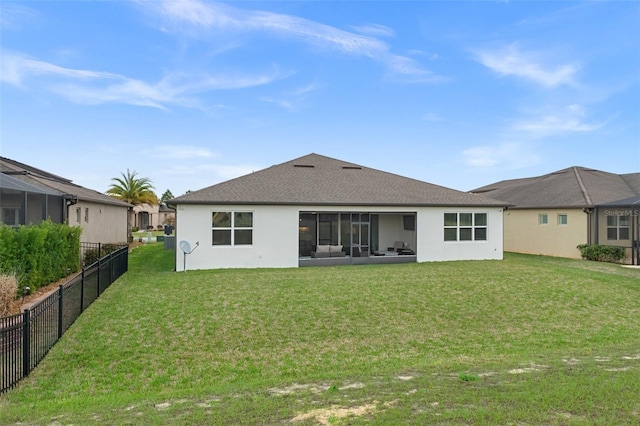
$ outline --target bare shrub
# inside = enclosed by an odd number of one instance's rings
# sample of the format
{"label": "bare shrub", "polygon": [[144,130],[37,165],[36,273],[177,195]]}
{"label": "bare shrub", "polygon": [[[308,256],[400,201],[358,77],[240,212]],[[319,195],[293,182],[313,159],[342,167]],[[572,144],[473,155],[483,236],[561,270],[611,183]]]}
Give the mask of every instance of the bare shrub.
{"label": "bare shrub", "polygon": [[17,296],[18,286],[18,282],[15,276],[13,275],[0,274],[0,317],[8,316],[11,312]]}

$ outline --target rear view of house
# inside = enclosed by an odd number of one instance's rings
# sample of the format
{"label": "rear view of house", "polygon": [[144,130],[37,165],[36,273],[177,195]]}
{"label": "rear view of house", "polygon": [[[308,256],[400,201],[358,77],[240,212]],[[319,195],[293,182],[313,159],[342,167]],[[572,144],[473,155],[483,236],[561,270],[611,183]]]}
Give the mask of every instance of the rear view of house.
{"label": "rear view of house", "polygon": [[583,167],[571,167],[541,176],[502,181],[476,189],[470,192],[504,200],[514,205],[505,212],[504,221],[505,250],[509,251],[574,258],[580,258],[578,244],[595,244],[619,246],[626,248],[629,263],[640,264],[639,238],[640,226],[640,172],[620,175]]}
{"label": "rear view of house", "polygon": [[466,193],[316,154],[311,154],[184,195],[166,202],[176,208],[176,237],[178,242],[185,241],[193,248],[197,242],[199,247],[187,256],[179,249],[176,253],[176,270],[189,269],[276,267],[373,263],[417,262],[470,259],[503,259],[502,213],[505,203],[477,195]]}

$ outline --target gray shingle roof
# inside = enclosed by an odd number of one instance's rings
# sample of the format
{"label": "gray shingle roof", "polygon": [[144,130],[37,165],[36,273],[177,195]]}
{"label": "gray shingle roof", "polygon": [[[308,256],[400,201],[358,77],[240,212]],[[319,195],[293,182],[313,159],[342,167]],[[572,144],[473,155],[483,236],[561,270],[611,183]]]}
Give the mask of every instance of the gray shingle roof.
{"label": "gray shingle roof", "polygon": [[471,192],[505,200],[513,204],[515,208],[572,208],[589,207],[640,195],[640,173],[635,173],[620,175],[582,167],[575,166],[540,176],[502,181],[472,190]]}
{"label": "gray shingle roof", "polygon": [[605,207],[625,207],[640,206],[640,195],[639,195],[637,196],[636,196],[620,200],[613,201],[608,203],[605,203],[600,206]]}
{"label": "gray shingle roof", "polygon": [[169,200],[167,204],[261,204],[332,205],[394,206],[504,206],[508,203],[435,185],[316,154],[310,154],[305,156],[218,184]]}
{"label": "gray shingle roof", "polygon": [[75,184],[70,180],[4,157],[0,157],[0,173],[31,186],[40,189],[40,192],[47,193],[56,193],[59,195],[63,195],[67,194],[75,196],[80,200],[125,207],[129,207],[130,204],[94,190],[89,189]]}

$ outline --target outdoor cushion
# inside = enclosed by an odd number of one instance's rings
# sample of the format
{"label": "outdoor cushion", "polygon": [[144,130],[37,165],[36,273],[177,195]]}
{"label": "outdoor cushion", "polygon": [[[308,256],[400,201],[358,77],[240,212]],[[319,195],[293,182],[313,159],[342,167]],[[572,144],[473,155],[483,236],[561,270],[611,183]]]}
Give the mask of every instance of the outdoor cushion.
{"label": "outdoor cushion", "polygon": [[317,252],[315,253],[329,253],[330,251],[330,246],[328,245],[318,245],[315,251]]}

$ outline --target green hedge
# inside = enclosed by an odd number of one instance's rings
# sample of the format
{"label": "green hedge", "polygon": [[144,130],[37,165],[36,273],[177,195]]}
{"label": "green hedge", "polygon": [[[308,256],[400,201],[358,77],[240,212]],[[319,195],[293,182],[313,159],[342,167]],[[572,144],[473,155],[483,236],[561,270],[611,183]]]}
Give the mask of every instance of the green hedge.
{"label": "green hedge", "polygon": [[63,278],[67,275],[67,268],[71,272],[77,272],[80,268],[80,236],[82,231],[80,227],[73,227],[63,224],[55,224],[50,221],[45,221],[38,225],[22,226],[15,228],[0,224],[0,273],[15,274],[18,278],[20,288],[27,286],[34,290]]}
{"label": "green hedge", "polygon": [[588,260],[606,262],[613,262],[618,263],[623,261],[627,256],[625,248],[617,246],[612,246],[591,244],[582,244],[577,246],[581,253],[582,259]]}

